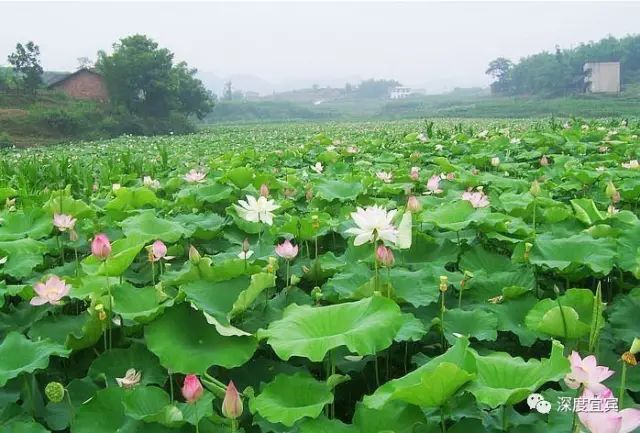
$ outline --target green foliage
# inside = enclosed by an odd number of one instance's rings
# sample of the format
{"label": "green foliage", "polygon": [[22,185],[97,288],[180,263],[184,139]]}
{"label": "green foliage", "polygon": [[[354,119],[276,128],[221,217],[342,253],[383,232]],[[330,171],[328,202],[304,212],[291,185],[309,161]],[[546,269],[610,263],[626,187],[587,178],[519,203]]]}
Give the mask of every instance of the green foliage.
{"label": "green foliage", "polygon": [[25,93],[34,94],[42,82],[42,77],[43,69],[40,63],[40,51],[39,46],[30,41],[25,44],[19,43],[16,46],[16,51],[12,53],[8,56],[8,62],[12,65],[15,75],[14,81],[18,90]]}

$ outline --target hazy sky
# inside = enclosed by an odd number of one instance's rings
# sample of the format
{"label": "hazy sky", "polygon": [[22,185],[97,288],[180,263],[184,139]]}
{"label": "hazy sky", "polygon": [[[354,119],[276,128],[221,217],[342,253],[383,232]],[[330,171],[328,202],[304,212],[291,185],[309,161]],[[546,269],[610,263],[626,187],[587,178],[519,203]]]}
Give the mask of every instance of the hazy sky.
{"label": "hazy sky", "polygon": [[622,36],[639,31],[640,3],[459,3],[361,3],[153,3],[0,3],[0,64],[6,63],[6,57],[18,41],[34,40],[41,46],[43,66],[48,70],[74,70],[81,55],[95,58],[96,50],[109,48],[116,39],[135,33],[146,34],[174,52],[177,60],[184,60],[201,71],[223,77],[235,74],[254,75],[272,83],[315,80],[320,83],[358,78],[394,78],[406,84],[425,86],[432,90],[456,86],[485,85],[490,81],[483,73],[489,61],[499,56],[515,59],[542,50],[553,50],[556,44],[565,47],[611,35]]}

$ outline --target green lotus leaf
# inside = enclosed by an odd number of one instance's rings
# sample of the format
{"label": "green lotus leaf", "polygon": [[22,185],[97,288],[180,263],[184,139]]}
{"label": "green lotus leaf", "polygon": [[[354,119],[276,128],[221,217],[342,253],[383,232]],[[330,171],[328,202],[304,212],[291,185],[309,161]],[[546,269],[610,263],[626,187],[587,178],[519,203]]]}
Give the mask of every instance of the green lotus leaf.
{"label": "green lotus leaf", "polygon": [[112,251],[109,257],[105,260],[101,260],[92,255],[85,258],[81,263],[84,270],[90,275],[119,276],[129,267],[146,244],[137,237],[118,239],[112,243]]}
{"label": "green lotus leaf", "polygon": [[613,267],[616,253],[614,240],[605,238],[595,239],[584,233],[568,237],[555,238],[547,234],[538,236],[531,251],[530,262],[536,265],[544,266],[561,271],[571,271],[571,266],[585,266],[601,276],[609,273]]}
{"label": "green lotus leaf", "polygon": [[471,224],[479,213],[468,201],[462,200],[457,201],[448,202],[433,210],[426,211],[422,214],[423,222],[427,223],[431,223],[440,228],[453,231],[459,231]]}
{"label": "green lotus leaf", "polygon": [[[431,393],[432,391],[428,382],[423,382],[423,377],[433,377],[433,372],[443,363],[456,365],[460,368],[467,374],[472,374],[475,370],[475,360],[469,348],[469,340],[465,337],[461,337],[456,341],[455,345],[451,347],[443,354],[431,360],[410,373],[400,378],[389,381],[377,389],[374,394],[364,397],[363,401],[366,406],[373,409],[380,409],[391,402],[395,400],[397,395],[401,395],[404,399],[408,398],[405,390],[414,390],[424,386],[425,392]],[[433,389],[434,394],[440,397],[445,394],[436,394],[441,391],[436,388]],[[456,373],[461,380],[463,373]]]}
{"label": "green lotus leaf", "polygon": [[456,334],[464,335],[468,337],[472,337],[478,340],[495,341],[497,337],[497,331],[498,319],[493,313],[477,309],[471,311],[467,311],[459,309],[452,309],[446,311],[444,315],[444,323],[445,337],[450,344],[454,344],[457,340]]}
{"label": "green lotus leaf", "polygon": [[314,220],[311,215],[299,216],[291,215],[287,214],[285,223],[277,229],[278,234],[282,236],[287,234],[292,236],[299,241],[311,241],[317,236],[321,236],[327,233],[330,227],[331,217],[328,213],[315,213],[312,215],[318,217],[317,221],[319,225],[318,229],[314,228]]}
{"label": "green lotus leaf", "polygon": [[578,199],[574,199],[570,201],[575,213],[576,219],[589,226],[591,226],[605,219],[603,215],[597,208],[593,200],[585,198]]}
{"label": "green lotus leaf", "polygon": [[518,336],[520,344],[524,346],[531,346],[540,335],[538,332],[529,329],[525,324],[525,317],[538,301],[536,297],[531,293],[514,299],[507,299],[503,302],[498,304],[490,304],[486,306],[487,309],[493,311],[498,319],[498,324],[496,329],[499,331],[508,331],[513,333]]}
{"label": "green lotus leaf", "polygon": [[213,404],[214,398],[213,394],[205,390],[202,396],[194,403],[178,402],[174,403],[181,412],[184,420],[191,425],[195,425],[204,418],[211,417],[214,413]]}
{"label": "green lotus leaf", "polygon": [[194,232],[188,229],[178,222],[160,218],[153,213],[147,211],[135,216],[130,217],[126,219],[121,223],[122,229],[126,236],[136,237],[144,242],[151,242],[156,240],[160,240],[171,243],[176,242],[183,236],[188,237]]}
{"label": "green lotus leaf", "polygon": [[68,357],[71,351],[60,344],[45,340],[35,342],[16,332],[10,332],[4,339],[0,345],[0,387],[2,387],[11,379],[23,373],[29,373],[48,367],[50,356]]}
{"label": "green lotus leaf", "polygon": [[112,287],[111,292],[113,299],[112,310],[126,320],[133,320],[142,323],[146,323],[152,320],[166,308],[173,305],[173,299],[167,299],[165,295],[160,292],[153,287],[149,287],[137,288],[128,283],[123,283]]}
{"label": "green lotus leaf", "polygon": [[51,216],[56,213],[70,215],[78,219],[86,218],[90,218],[95,215],[95,211],[83,201],[74,199],[69,196],[69,191],[65,191],[62,197],[59,192],[54,192],[48,201],[43,205],[43,209]]}
{"label": "green lotus leaf", "polygon": [[373,293],[373,278],[374,274],[366,263],[355,263],[332,276],[325,284],[322,289],[324,294],[337,293],[341,299],[357,299],[369,296]]}
{"label": "green lotus leaf", "polygon": [[4,223],[0,225],[0,241],[9,241],[23,238],[40,239],[48,235],[51,231],[53,227],[52,216],[39,209],[32,209],[26,212],[21,210],[16,212],[10,213],[4,219]]}
{"label": "green lotus leaf", "polygon": [[145,187],[135,188],[130,188],[122,187],[115,191],[115,198],[106,204],[105,209],[109,210],[124,211],[139,209],[150,206],[155,207],[159,201],[154,192]]}
{"label": "green lotus leaf", "polygon": [[198,201],[214,204],[223,201],[228,200],[232,193],[233,189],[227,185],[216,184],[212,185],[207,185],[197,188],[196,193],[196,197]]}
{"label": "green lotus leaf", "polygon": [[395,267],[390,270],[390,279],[395,297],[416,307],[425,306],[438,301],[440,294],[438,289],[440,276],[444,275],[448,277],[451,284],[458,284],[462,278],[462,274],[450,272],[439,266],[434,266],[429,263],[426,263],[417,270],[413,271],[405,268]]}
{"label": "green lotus leaf", "polygon": [[[527,315],[525,319],[525,323],[529,329],[547,334],[552,336],[576,339],[589,335],[593,318],[593,309],[594,295],[589,289],[569,289],[564,295],[559,297],[559,301],[550,299],[545,299],[538,302]],[[600,324],[604,324],[604,320],[601,315],[598,320]],[[565,335],[565,325],[567,335]]]}
{"label": "green lotus leaf", "polygon": [[248,186],[251,182],[253,178],[254,173],[254,169],[247,167],[238,167],[228,170],[224,175],[238,188],[242,189]]}
{"label": "green lotus leaf", "polygon": [[398,400],[423,407],[441,407],[466,383],[475,377],[474,375],[460,368],[456,365],[448,362],[442,362],[431,371],[424,371],[420,377],[420,383],[395,389],[391,396],[391,400]]}
{"label": "green lotus leaf", "polygon": [[234,336],[226,337],[219,334],[214,326],[208,324],[202,313],[191,308],[186,303],[166,310],[162,316],[145,327],[145,337],[149,350],[158,356],[163,366],[174,372],[201,374],[213,365],[229,368],[240,366],[249,360],[257,348],[257,342],[254,337],[243,336],[239,337]]}
{"label": "green lotus leaf", "polygon": [[352,182],[341,180],[336,180],[320,179],[314,187],[314,192],[318,197],[330,202],[334,200],[337,200],[341,202],[352,200],[354,200],[363,192],[364,188],[361,182]]}
{"label": "green lotus leaf", "polygon": [[508,353],[499,352],[491,353],[485,356],[475,355],[476,362],[477,376],[468,389],[475,397],[478,402],[493,408],[505,405],[513,405],[527,398],[529,394],[535,391],[546,382],[560,380],[569,370],[569,361],[563,354],[564,346],[557,341],[553,341],[550,358],[541,360],[533,359],[526,361],[518,357],[511,357]]}
{"label": "green lotus leaf", "polygon": [[339,420],[334,419],[330,420],[324,417],[305,420],[299,423],[300,429],[300,433],[359,433],[359,431],[352,425],[345,424]]}
{"label": "green lotus leaf", "polygon": [[119,431],[126,421],[122,400],[124,396],[124,390],[119,387],[110,387],[99,391],[89,400],[76,409],[76,415],[71,425],[71,433],[113,433]]}
{"label": "green lotus leaf", "polygon": [[117,386],[116,378],[123,378],[126,374],[127,370],[134,369],[141,373],[140,385],[154,384],[163,385],[167,379],[167,375],[164,369],[161,367],[159,359],[143,345],[139,344],[134,344],[127,349],[115,348],[103,353],[94,360],[89,369],[88,376],[97,381],[107,381],[110,386]]}
{"label": "green lotus leaf", "polygon": [[192,237],[198,239],[208,240],[212,239],[223,229],[226,224],[226,218],[214,213],[202,214],[182,214],[172,219],[193,233]]}
{"label": "green lotus leaf", "polygon": [[248,309],[258,296],[267,288],[275,287],[276,284],[275,275],[271,273],[262,272],[251,275],[251,281],[248,288],[240,293],[237,299],[233,304],[230,316],[234,317]]}
{"label": "green lotus leaf", "polygon": [[617,259],[619,267],[628,272],[632,272],[636,278],[640,278],[640,223],[636,223],[630,228],[624,231],[617,239],[618,253]]}
{"label": "green lotus leaf", "polygon": [[175,406],[170,404],[170,398],[168,394],[160,388],[153,386],[137,386],[130,390],[125,392],[124,397],[122,401],[124,408],[125,415],[133,419],[148,422],[156,422],[163,425],[172,426],[183,421],[183,416],[181,411]]}
{"label": "green lotus leaf", "polygon": [[373,409],[361,403],[357,403],[355,413],[353,419],[353,425],[363,433],[428,433],[427,427],[429,424],[423,412],[419,407],[399,401],[393,401],[379,408]]}
{"label": "green lotus leaf", "polygon": [[404,319],[403,324],[394,339],[394,341],[398,342],[407,341],[420,341],[427,332],[428,331],[425,326],[423,322],[410,313],[403,313],[403,317]]}
{"label": "green lotus leaf", "polygon": [[636,288],[627,294],[617,296],[608,311],[608,319],[614,335],[621,341],[628,345],[636,338],[640,337],[640,321],[634,319],[640,310],[640,288]]}
{"label": "green lotus leaf", "polygon": [[214,317],[219,321],[223,323],[229,323],[229,315],[234,305],[240,294],[250,285],[250,277],[246,276],[240,276],[229,280],[217,281],[198,280],[185,284],[180,287],[181,291],[185,293],[187,299],[191,302],[199,309]]}
{"label": "green lotus leaf", "polygon": [[322,361],[328,351],[337,347],[346,346],[350,351],[364,356],[373,354],[390,346],[393,340],[403,323],[402,313],[395,302],[380,296],[375,296],[354,302],[318,307],[291,305],[285,309],[282,319],[270,323],[268,329],[258,331],[258,339],[267,338],[267,342],[281,359],[287,360],[292,356],[302,356],[316,362]]}
{"label": "green lotus leaf", "polygon": [[21,279],[30,276],[35,267],[42,264],[43,260],[43,255],[47,250],[45,244],[30,238],[24,238],[8,241],[0,241],[0,257],[7,257],[6,263],[0,267],[0,273],[9,275],[15,278]]}
{"label": "green lotus leaf", "polygon": [[69,349],[78,350],[93,346],[100,338],[102,334],[102,322],[98,319],[97,315],[91,315],[86,312],[76,316],[61,315],[59,316],[49,316],[34,323],[29,332],[29,336],[33,341],[48,339]]}
{"label": "green lotus leaf", "polygon": [[250,400],[250,408],[253,413],[257,413],[272,423],[281,423],[290,428],[297,421],[304,418],[315,418],[319,416],[325,405],[333,403],[333,395],[329,386],[324,382],[320,382],[305,374],[288,375],[280,374],[264,387],[258,396]]}
{"label": "green lotus leaf", "polygon": [[49,433],[49,431],[43,426],[35,421],[25,421],[20,420],[12,422],[2,425],[2,433]]}

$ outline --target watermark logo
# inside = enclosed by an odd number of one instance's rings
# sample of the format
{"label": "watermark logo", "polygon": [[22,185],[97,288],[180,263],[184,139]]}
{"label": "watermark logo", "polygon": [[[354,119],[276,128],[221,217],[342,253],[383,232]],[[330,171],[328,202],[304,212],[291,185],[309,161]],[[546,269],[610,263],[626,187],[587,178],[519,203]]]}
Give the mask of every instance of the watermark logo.
{"label": "watermark logo", "polygon": [[[556,408],[556,412],[597,413],[603,413],[611,411],[618,411],[618,399],[613,397],[602,399],[598,398],[572,397],[558,397]],[[552,404],[544,399],[542,395],[538,393],[533,393],[528,396],[527,401],[530,410],[534,410],[542,414],[547,414],[551,412],[552,408]]]}
{"label": "watermark logo", "polygon": [[527,403],[530,409],[531,410],[535,410],[542,414],[547,414],[551,412],[552,406],[550,402],[546,401],[542,395],[537,393],[532,393],[534,394],[529,395],[527,399]]}

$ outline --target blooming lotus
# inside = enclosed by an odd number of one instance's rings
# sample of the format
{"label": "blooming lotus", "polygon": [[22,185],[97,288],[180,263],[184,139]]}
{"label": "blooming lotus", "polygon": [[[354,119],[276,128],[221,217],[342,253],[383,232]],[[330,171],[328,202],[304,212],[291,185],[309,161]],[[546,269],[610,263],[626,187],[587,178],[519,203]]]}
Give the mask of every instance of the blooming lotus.
{"label": "blooming lotus", "polygon": [[468,201],[475,208],[483,208],[489,206],[489,202],[488,198],[483,191],[477,191],[467,190],[462,195],[462,200]]}
{"label": "blooming lotus", "polygon": [[322,166],[321,162],[316,162],[316,164],[312,166],[311,167],[312,170],[319,174],[322,174],[324,169],[323,164]]}
{"label": "blooming lotus", "polygon": [[149,176],[144,176],[143,179],[143,184],[144,186],[149,188],[155,190],[160,188],[160,182],[157,180],[153,179]]}
{"label": "blooming lotus", "polygon": [[439,186],[439,182],[440,184],[441,177],[437,175],[432,175],[429,179],[426,186],[428,191],[427,190],[427,194],[438,194],[443,192],[443,191]]}
{"label": "blooming lotus", "polygon": [[162,259],[167,260],[174,258],[173,256],[167,256],[167,248],[165,244],[160,240],[156,240],[149,248],[149,260],[152,262],[156,262]]}
{"label": "blooming lotus", "polygon": [[289,261],[294,259],[297,255],[299,251],[299,247],[297,245],[293,245],[289,240],[285,240],[282,244],[277,245],[275,249],[275,253],[280,257],[285,259]]}
{"label": "blooming lotus", "polygon": [[627,163],[622,163],[622,165],[624,168],[631,169],[639,169],[640,167],[640,162],[637,160],[631,160]]}
{"label": "blooming lotus", "polygon": [[36,292],[36,296],[31,299],[30,304],[38,306],[48,303],[52,305],[58,305],[63,297],[67,295],[71,288],[70,285],[65,284],[65,281],[56,276],[51,276],[43,283],[37,283],[34,287],[34,291]]}
{"label": "blooming lotus", "polygon": [[419,180],[419,174],[420,168],[415,166],[411,168],[410,173],[410,178],[415,181]]}
{"label": "blooming lotus", "polygon": [[420,133],[417,137],[418,140],[422,142],[424,142],[428,141],[428,137],[423,133]]}
{"label": "blooming lotus", "polygon": [[382,171],[376,173],[377,178],[381,180],[385,183],[389,183],[391,182],[393,178],[393,174],[388,172]]}
{"label": "blooming lotus", "polygon": [[128,389],[135,387],[139,383],[141,379],[141,372],[132,368],[127,370],[124,377],[115,379],[118,385],[123,388]]}
{"label": "blooming lotus", "polygon": [[195,169],[191,169],[184,177],[184,180],[188,182],[189,183],[200,183],[204,182],[206,177],[206,173],[199,171]]}
{"label": "blooming lotus", "polygon": [[498,167],[500,165],[500,161],[501,162],[499,157],[494,157],[492,158],[491,159],[491,165],[494,167]]}
{"label": "blooming lotus", "polygon": [[585,389],[581,397],[585,401],[589,401],[589,406],[603,408],[603,410],[578,411],[578,416],[582,424],[591,433],[630,433],[640,426],[640,410],[630,408],[619,411],[614,409],[605,411],[607,408],[607,402],[614,399],[613,394],[610,389],[604,387],[600,393],[595,393],[589,389]]}
{"label": "blooming lotus", "polygon": [[257,199],[254,196],[246,195],[247,200],[239,200],[237,204],[233,204],[239,216],[247,221],[254,222],[262,222],[272,226],[273,220],[274,215],[272,212],[281,206],[275,204],[274,200],[269,200],[265,197],[261,196]]}
{"label": "blooming lotus", "polygon": [[575,390],[582,385],[593,393],[599,394],[608,388],[600,383],[613,375],[615,372],[604,366],[597,366],[597,361],[593,354],[582,359],[577,351],[573,351],[569,357],[571,369],[571,372],[566,375],[564,379],[567,386]]}
{"label": "blooming lotus", "polygon": [[56,228],[61,232],[72,231],[74,228],[77,220],[70,215],[64,214],[59,214],[55,213],[53,217],[53,223]]}
{"label": "blooming lotus", "polygon": [[190,374],[185,377],[183,386],[181,390],[183,396],[188,403],[193,403],[197,401],[202,395],[204,390],[201,383],[196,375]]}
{"label": "blooming lotus", "polygon": [[106,234],[101,233],[95,236],[92,242],[91,246],[92,254],[97,258],[102,260],[107,258],[111,253],[112,248],[109,240]]}
{"label": "blooming lotus", "polygon": [[346,233],[357,235],[354,241],[355,246],[363,245],[368,242],[374,242],[378,240],[387,241],[392,243],[396,243],[398,234],[398,230],[393,226],[392,222],[397,210],[392,210],[388,212],[382,207],[375,205],[363,209],[358,207],[356,212],[352,212],[351,216],[357,227],[346,230]]}
{"label": "blooming lotus", "polygon": [[233,382],[234,381],[230,381],[226,389],[225,394],[222,405],[222,414],[226,417],[230,419],[236,419],[242,415],[243,411],[243,405],[242,400]]}
{"label": "blooming lotus", "polygon": [[351,154],[355,154],[359,152],[359,149],[355,146],[351,146],[347,147],[347,153]]}

